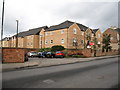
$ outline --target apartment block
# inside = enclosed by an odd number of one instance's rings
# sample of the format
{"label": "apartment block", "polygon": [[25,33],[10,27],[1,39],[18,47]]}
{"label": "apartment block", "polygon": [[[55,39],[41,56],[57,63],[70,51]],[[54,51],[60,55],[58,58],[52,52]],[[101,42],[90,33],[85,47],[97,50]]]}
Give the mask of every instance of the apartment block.
{"label": "apartment block", "polygon": [[[6,47],[16,47],[16,41],[18,40],[18,46],[20,48],[50,48],[55,45],[61,45],[68,49],[77,49],[92,48],[92,45],[89,44],[92,42],[94,42],[94,38],[97,38],[98,43],[96,44],[100,44],[100,48],[102,44],[102,34],[100,30],[101,29],[92,29],[86,26],[75,22],[69,21],[68,20],[66,21],[61,23],[57,25],[54,25],[49,27],[45,26],[37,28],[34,28],[27,31],[21,32],[17,35],[12,36],[8,41],[9,42],[9,46],[6,41],[4,45],[5,46],[6,44]],[[17,39],[16,37],[18,37],[18,39]]]}

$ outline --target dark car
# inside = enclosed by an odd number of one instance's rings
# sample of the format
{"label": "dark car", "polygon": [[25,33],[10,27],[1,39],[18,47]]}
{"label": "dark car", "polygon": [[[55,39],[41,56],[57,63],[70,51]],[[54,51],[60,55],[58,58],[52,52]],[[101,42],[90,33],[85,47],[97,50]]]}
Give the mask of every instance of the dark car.
{"label": "dark car", "polygon": [[65,56],[64,52],[60,51],[58,51],[55,53],[55,57],[60,57],[64,58]]}
{"label": "dark car", "polygon": [[48,58],[52,58],[55,57],[55,53],[51,52],[47,52],[47,56]]}
{"label": "dark car", "polygon": [[39,52],[38,55],[39,58],[42,58],[47,57],[47,52]]}

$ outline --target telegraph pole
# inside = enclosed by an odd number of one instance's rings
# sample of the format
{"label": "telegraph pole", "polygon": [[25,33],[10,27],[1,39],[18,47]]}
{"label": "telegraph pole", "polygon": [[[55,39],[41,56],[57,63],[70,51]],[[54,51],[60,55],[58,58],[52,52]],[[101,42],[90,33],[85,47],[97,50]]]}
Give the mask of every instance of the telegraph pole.
{"label": "telegraph pole", "polygon": [[4,7],[5,1],[3,0],[3,4],[2,13],[2,18],[1,31],[1,49],[3,46],[3,41],[2,43],[3,35],[3,30],[4,18]]}
{"label": "telegraph pole", "polygon": [[2,64],[3,60],[3,49],[2,51],[3,45],[3,40],[2,42],[3,36],[3,30],[4,18],[4,7],[5,1],[3,0],[3,2],[2,13],[2,17],[1,30],[1,45],[0,58]]}

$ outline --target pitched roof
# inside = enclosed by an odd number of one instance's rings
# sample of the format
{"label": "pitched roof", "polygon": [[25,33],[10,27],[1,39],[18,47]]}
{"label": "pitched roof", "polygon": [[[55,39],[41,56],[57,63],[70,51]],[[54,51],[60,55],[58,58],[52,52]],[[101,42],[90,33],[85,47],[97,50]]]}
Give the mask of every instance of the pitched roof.
{"label": "pitched roof", "polygon": [[1,40],[0,41],[3,41],[11,39],[11,37],[6,37]]}
{"label": "pitched roof", "polygon": [[[47,30],[46,28],[46,31],[52,31],[62,29],[68,28],[73,24],[76,22],[68,21],[68,20],[64,22],[57,25],[50,26]],[[81,30],[85,30],[89,27],[87,27],[81,24],[77,23],[76,23],[79,27]]]}
{"label": "pitched roof", "polygon": [[93,29],[93,33],[95,33],[100,29]]}
{"label": "pitched roof", "polygon": [[[19,37],[25,37],[26,36],[39,34],[39,32],[43,29],[41,28],[47,29],[49,27],[46,26],[41,27],[32,29],[31,29],[28,31],[26,31],[18,33],[18,38]],[[17,36],[17,35],[13,35],[16,36]]]}
{"label": "pitched roof", "polygon": [[115,28],[117,29],[112,29],[118,32],[119,34],[120,32],[120,28]]}

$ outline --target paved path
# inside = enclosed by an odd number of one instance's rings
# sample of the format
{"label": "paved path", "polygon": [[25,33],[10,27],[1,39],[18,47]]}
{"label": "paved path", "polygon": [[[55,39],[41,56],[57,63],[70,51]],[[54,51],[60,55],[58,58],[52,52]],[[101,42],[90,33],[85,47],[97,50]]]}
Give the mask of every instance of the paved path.
{"label": "paved path", "polygon": [[28,67],[33,67],[33,66],[37,67],[35,66],[40,67],[49,66],[56,65],[67,64],[74,63],[83,62],[87,61],[98,60],[106,58],[109,58],[118,57],[118,55],[113,55],[115,56],[107,56],[97,57],[83,58],[30,58],[29,61],[28,61],[24,63],[10,63],[2,64],[2,70],[4,71],[8,71],[9,70],[23,68]]}

